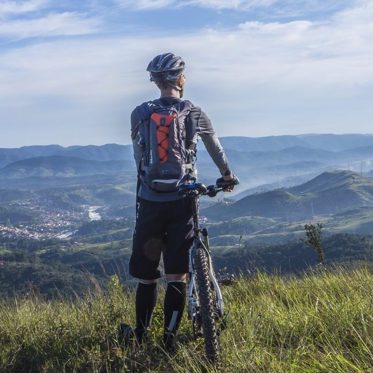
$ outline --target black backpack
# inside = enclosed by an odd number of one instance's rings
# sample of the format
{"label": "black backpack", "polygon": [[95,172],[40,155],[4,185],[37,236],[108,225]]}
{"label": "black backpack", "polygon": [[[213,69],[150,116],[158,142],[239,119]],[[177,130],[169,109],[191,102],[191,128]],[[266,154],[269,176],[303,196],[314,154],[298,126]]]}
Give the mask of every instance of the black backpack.
{"label": "black backpack", "polygon": [[143,155],[142,164],[140,172],[140,178],[145,183],[153,190],[159,192],[173,192],[177,190],[178,183],[186,174],[194,172],[195,154],[196,147],[193,141],[195,131],[189,119],[189,114],[193,106],[190,101],[184,100],[168,106],[157,105],[152,101],[144,103],[141,108],[144,113],[144,118],[141,122],[139,130],[140,132],[140,142],[143,148]]}

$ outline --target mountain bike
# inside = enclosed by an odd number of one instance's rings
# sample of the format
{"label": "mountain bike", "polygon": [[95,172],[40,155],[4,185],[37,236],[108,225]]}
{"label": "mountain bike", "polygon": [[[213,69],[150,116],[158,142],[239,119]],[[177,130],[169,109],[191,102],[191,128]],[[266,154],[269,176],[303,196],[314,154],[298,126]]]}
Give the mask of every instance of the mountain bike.
{"label": "mountain bike", "polygon": [[225,328],[226,324],[223,299],[220,287],[214,271],[209,244],[207,228],[200,228],[198,215],[199,209],[199,196],[205,196],[214,197],[220,192],[226,190],[222,187],[214,185],[206,186],[193,180],[182,184],[179,188],[179,192],[186,195],[192,199],[194,230],[194,238],[192,246],[189,252],[189,271],[188,294],[188,318],[192,321],[193,333],[195,338],[200,336],[204,337],[205,352],[208,360],[213,363],[218,361],[220,352],[219,339],[220,332]]}

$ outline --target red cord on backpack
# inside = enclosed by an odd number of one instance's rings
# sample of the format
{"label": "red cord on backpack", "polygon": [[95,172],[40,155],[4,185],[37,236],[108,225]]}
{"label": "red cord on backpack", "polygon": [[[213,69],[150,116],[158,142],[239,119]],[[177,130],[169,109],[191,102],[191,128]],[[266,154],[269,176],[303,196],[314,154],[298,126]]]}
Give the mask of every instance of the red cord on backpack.
{"label": "red cord on backpack", "polygon": [[151,116],[152,121],[156,122],[157,131],[157,135],[158,151],[160,163],[165,163],[168,159],[169,137],[170,126],[177,117],[176,113],[170,114],[172,115],[166,114],[153,113]]}

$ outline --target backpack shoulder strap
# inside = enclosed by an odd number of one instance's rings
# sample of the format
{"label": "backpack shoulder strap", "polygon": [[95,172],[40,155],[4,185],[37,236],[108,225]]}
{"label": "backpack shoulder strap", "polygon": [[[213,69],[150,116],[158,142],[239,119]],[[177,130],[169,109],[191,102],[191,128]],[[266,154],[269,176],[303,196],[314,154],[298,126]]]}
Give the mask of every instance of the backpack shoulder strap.
{"label": "backpack shoulder strap", "polygon": [[149,126],[150,122],[150,117],[153,112],[156,105],[152,101],[148,101],[143,103],[138,107],[139,109],[141,121],[139,130],[140,132],[141,143],[143,152],[142,155],[142,159],[139,166],[138,174],[141,176],[145,166],[149,161],[150,153],[149,155],[150,143],[150,130]]}
{"label": "backpack shoulder strap", "polygon": [[184,100],[183,103],[183,107],[182,111],[186,113],[185,128],[185,141],[187,149],[191,149],[194,150],[196,144],[195,144],[193,140],[195,136],[197,130],[195,121],[191,120],[190,112],[194,107],[193,103],[192,102],[188,100]]}
{"label": "backpack shoulder strap", "polygon": [[153,111],[156,109],[157,105],[155,105],[153,101],[147,101],[140,105],[139,108],[143,120],[148,120]]}
{"label": "backpack shoulder strap", "polygon": [[190,111],[194,106],[192,102],[188,100],[184,100],[183,103],[183,110],[187,110]]}

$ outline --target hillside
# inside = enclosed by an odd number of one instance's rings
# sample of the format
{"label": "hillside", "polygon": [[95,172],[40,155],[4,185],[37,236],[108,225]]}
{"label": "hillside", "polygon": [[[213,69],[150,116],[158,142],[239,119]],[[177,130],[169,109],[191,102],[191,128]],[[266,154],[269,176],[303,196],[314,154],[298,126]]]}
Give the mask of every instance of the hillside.
{"label": "hillside", "polygon": [[50,156],[55,154],[64,149],[63,147],[58,145],[46,145],[44,146],[28,146],[17,148],[0,148],[0,167],[4,167],[8,164],[24,159],[43,156]]}
{"label": "hillside", "polygon": [[132,145],[107,144],[100,146],[95,145],[81,146],[73,146],[65,148],[59,150],[55,155],[74,157],[90,160],[103,161],[119,161],[132,160],[133,156],[132,149]]}
{"label": "hillside", "polygon": [[[223,247],[235,245],[241,246],[244,244],[250,246],[277,246],[282,244],[291,246],[293,241],[300,241],[304,239],[304,225],[310,222],[309,218],[302,221],[287,222],[282,219],[271,219],[254,216],[246,216],[216,223],[212,223],[208,224],[211,243],[217,247]],[[342,234],[367,236],[372,235],[373,229],[373,207],[361,207],[330,216],[316,217],[311,221],[322,223],[323,229],[323,237],[329,237],[338,234]],[[350,243],[346,241],[340,248],[341,253],[344,253],[342,247],[350,247]],[[361,242],[361,250],[364,246],[363,242]]]}
{"label": "hillside", "polygon": [[285,189],[279,189],[262,193],[247,196],[234,203],[229,205],[219,204],[203,210],[203,214],[213,220],[217,216],[226,218],[234,218],[242,216],[260,216],[270,218],[283,218],[289,221],[311,218],[316,215],[322,215],[333,214],[359,207],[369,206],[373,206],[373,180],[348,171],[333,171],[331,172],[326,172],[307,182],[296,187]]}
{"label": "hillside", "polygon": [[233,286],[222,288],[228,315],[228,328],[221,334],[222,362],[219,370],[207,365],[203,358],[203,344],[201,339],[193,340],[190,322],[184,317],[180,332],[177,354],[170,356],[163,351],[160,341],[163,325],[161,318],[162,291],[154,316],[152,330],[144,350],[125,350],[118,344],[117,327],[122,322],[134,323],[134,292],[122,288],[115,277],[110,281],[108,294],[98,289],[85,297],[71,302],[60,300],[45,302],[33,293],[27,298],[0,304],[0,371],[9,373],[70,372],[104,372],[108,373],[123,372],[145,373],[168,372],[186,373],[203,371],[207,373],[219,372],[278,373],[301,372],[369,372],[373,371],[373,339],[372,318],[373,276],[368,269],[347,270],[337,269],[331,272],[319,270],[299,277],[281,278],[260,273],[254,276],[240,279]]}
{"label": "hillside", "polygon": [[0,206],[0,224],[29,224],[35,221],[36,221],[37,215],[39,215],[35,213],[23,208],[17,207],[4,207]]}
{"label": "hillside", "polygon": [[135,201],[135,194],[132,190],[128,190],[124,185],[108,184],[101,185],[86,185],[73,187],[55,188],[50,188],[41,190],[34,193],[40,202],[40,205],[54,206],[56,208],[73,209],[78,208],[82,205],[99,205],[107,207],[120,205],[124,207],[130,204],[134,205]]}
{"label": "hillside", "polygon": [[[85,223],[73,233],[70,240],[51,239],[42,241],[21,239],[15,241],[3,239],[0,248],[0,297],[8,297],[27,293],[31,284],[34,289],[44,296],[50,298],[58,294],[71,297],[85,292],[95,283],[103,284],[111,275],[117,274],[124,280],[129,281],[128,269],[133,231],[133,222],[124,225],[122,221],[100,220]],[[212,252],[216,271],[240,274],[260,270],[268,273],[297,274],[317,264],[317,256],[313,250],[304,243],[305,233],[301,225],[299,236],[286,244],[281,244],[281,240],[277,238],[269,245],[255,242],[255,238],[245,235],[241,241],[239,235],[219,236],[219,240],[226,239],[225,246],[215,244],[216,239],[211,236]],[[322,235],[322,241],[327,265],[348,263],[348,265],[354,265],[360,261],[373,262],[373,237],[347,234]],[[249,223],[254,229],[265,222],[254,219]],[[79,281],[72,281],[73,277]]]}

